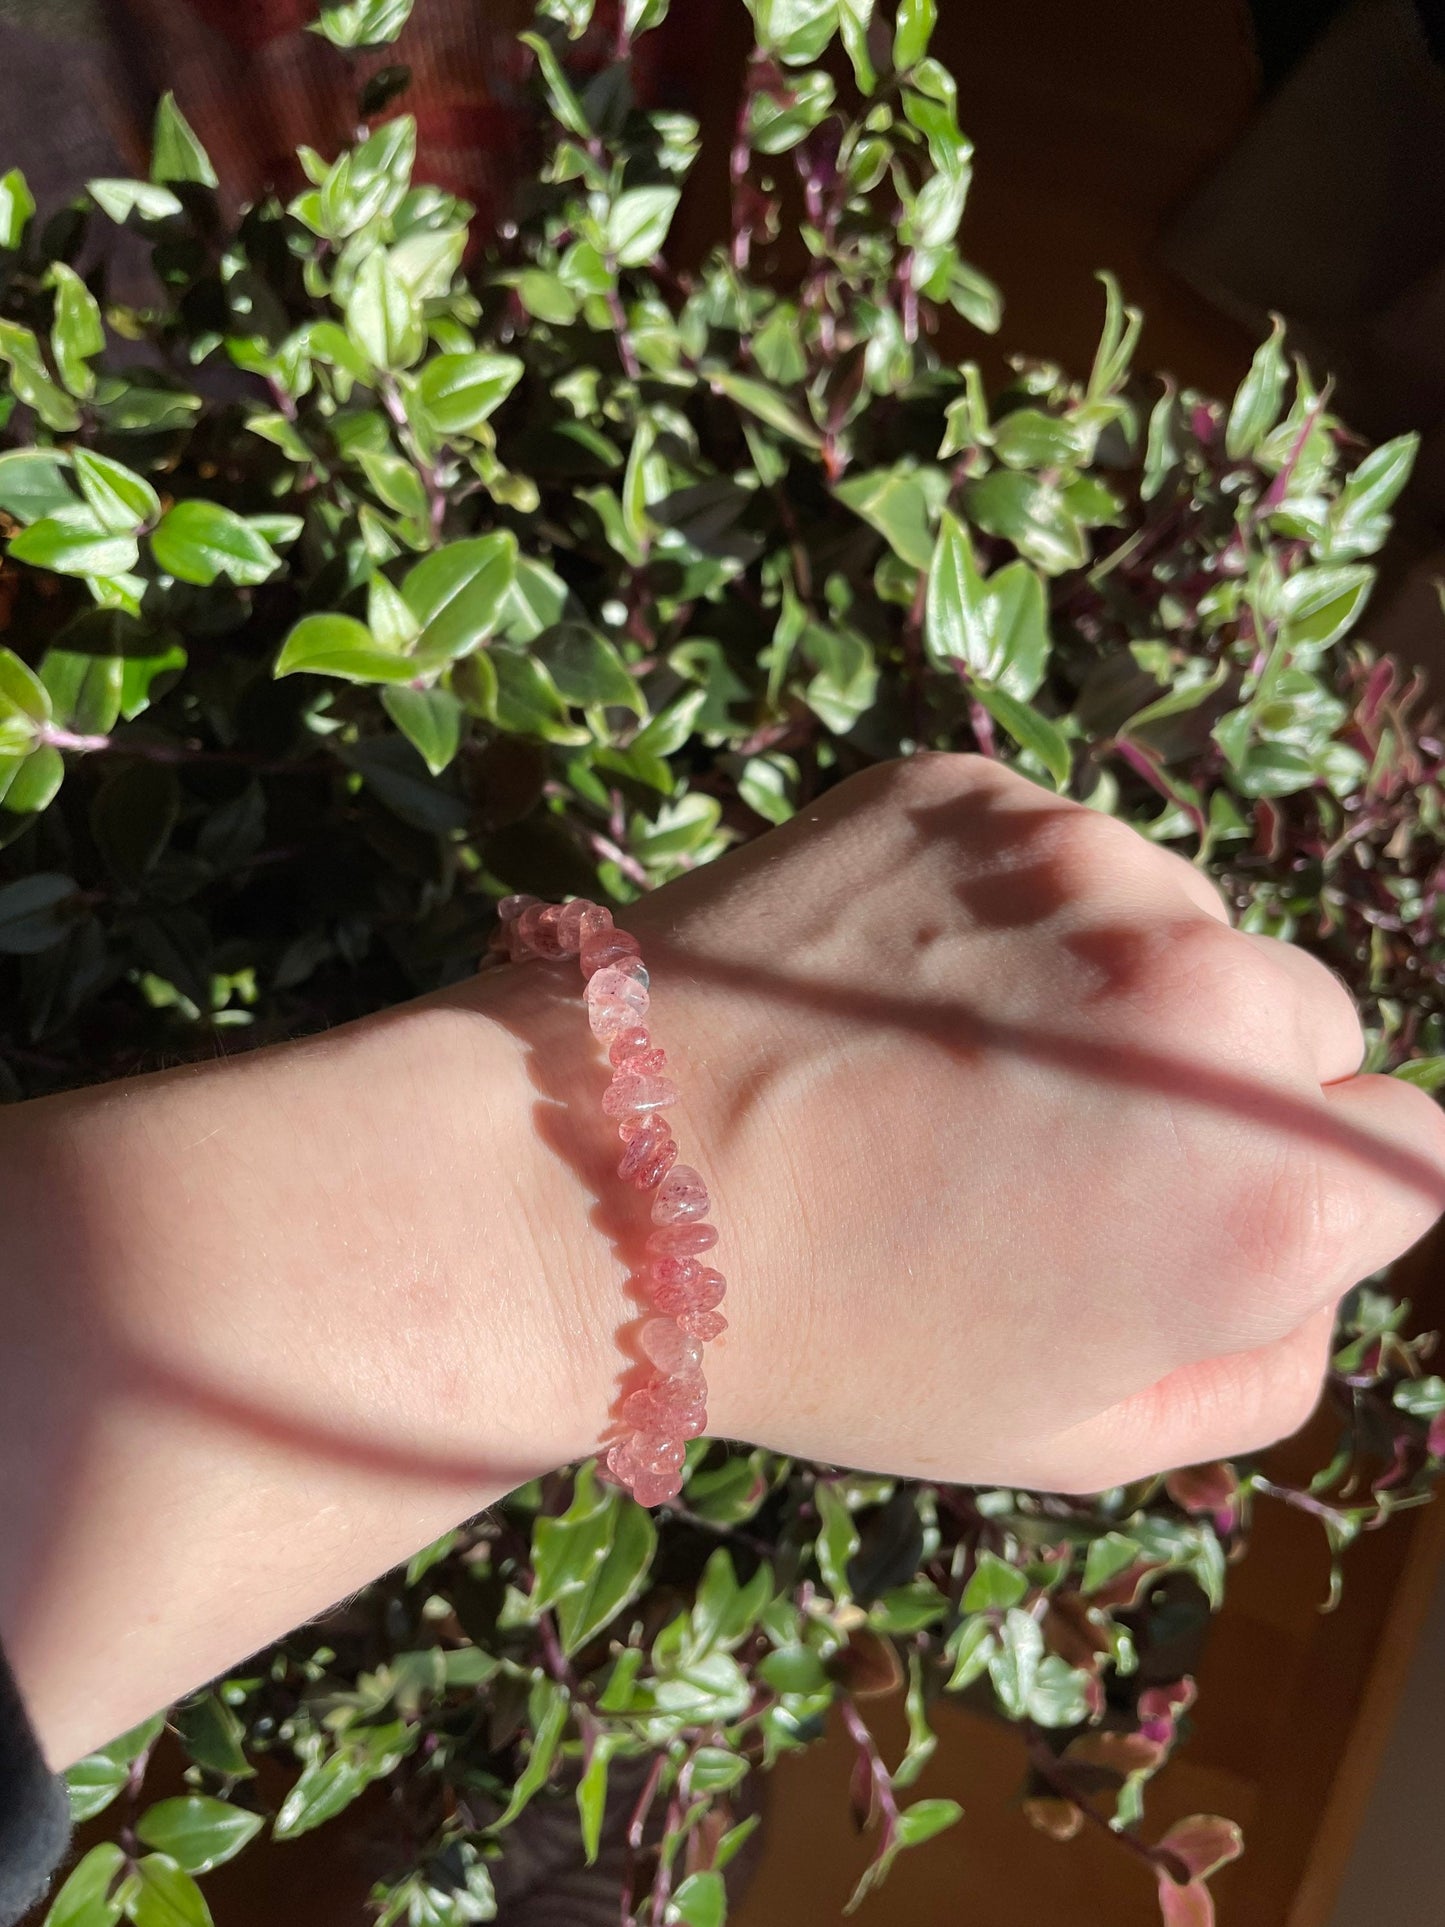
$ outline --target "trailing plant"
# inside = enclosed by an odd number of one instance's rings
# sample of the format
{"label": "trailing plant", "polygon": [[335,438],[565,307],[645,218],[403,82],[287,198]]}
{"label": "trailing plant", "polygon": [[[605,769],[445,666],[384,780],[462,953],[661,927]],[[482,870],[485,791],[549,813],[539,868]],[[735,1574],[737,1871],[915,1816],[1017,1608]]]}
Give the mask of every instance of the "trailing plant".
{"label": "trailing plant", "polygon": [[[0,355],[8,371],[0,491],[9,551],[0,575],[0,1075],[11,1098],[308,1031],[448,982],[473,969],[504,889],[635,897],[775,824],[859,765],[933,746],[995,755],[1191,856],[1225,887],[1242,926],[1302,942],[1343,975],[1367,1013],[1373,1064],[1435,1086],[1445,1064],[1441,743],[1411,680],[1353,636],[1415,444],[1363,449],[1274,330],[1229,406],[1133,374],[1140,319],[1106,280],[1102,340],[1084,379],[1026,361],[991,395],[967,344],[998,321],[998,295],[957,249],[973,164],[949,73],[928,53],[934,0],[751,0],[757,31],[730,156],[731,233],[696,270],[669,256],[669,234],[699,140],[692,120],[635,103],[628,59],[666,2],[545,0],[526,42],[551,142],[506,228],[469,238],[467,207],[411,176],[414,126],[392,103],[338,156],[301,150],[301,191],[226,218],[211,164],[172,99],[160,107],[149,180],[106,180],[41,224],[19,174],[0,181]],[[858,1751],[854,1812],[877,1844],[861,1893],[960,1812],[914,1793],[942,1698],[967,1693],[1019,1727],[1030,1812],[1046,1833],[1106,1826],[1156,1883],[1166,1923],[1210,1921],[1209,1875],[1241,1848],[1232,1822],[1202,1815],[1158,1836],[1144,1797],[1187,1725],[1193,1683],[1160,1670],[1160,1630],[1221,1606],[1228,1566],[1277,1505],[1315,1514],[1334,1550],[1427,1495],[1445,1452],[1445,1387],[1389,1297],[1367,1288],[1347,1308],[1330,1381],[1340,1450],[1307,1488],[1252,1462],[1196,1468],[1091,1499],[909,1485],[695,1441],[683,1499],[655,1522],[583,1466],[528,1486],[329,1618],[82,1763],[71,1775],[77,1815],[117,1814],[117,1837],[86,1854],[50,1911],[55,1927],[210,1918],[197,1878],[263,1836],[283,1842],[335,1818],[376,1782],[402,1790],[407,1836],[372,1901],[380,1923],[490,1919],[494,1865],[529,1802],[575,1800],[579,1857],[598,1854],[609,1785],[635,1764],[624,1921],[721,1923],[749,1776],[817,1738],[836,1707]],[[319,27],[353,50],[394,38],[407,0],[328,7]],[[104,236],[116,225],[150,252],[155,296],[138,307],[111,294]],[[902,1760],[884,1760],[866,1719],[871,1694],[900,1689],[911,1735]],[[188,1758],[188,1794],[148,1799],[147,1762],[167,1729]]]}

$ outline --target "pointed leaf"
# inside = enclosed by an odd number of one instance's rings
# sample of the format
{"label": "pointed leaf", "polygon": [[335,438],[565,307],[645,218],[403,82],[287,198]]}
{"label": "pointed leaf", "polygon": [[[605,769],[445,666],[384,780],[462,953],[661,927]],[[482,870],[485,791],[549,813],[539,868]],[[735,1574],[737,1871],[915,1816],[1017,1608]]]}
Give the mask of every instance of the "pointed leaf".
{"label": "pointed leaf", "polygon": [[975,694],[992,717],[1013,737],[1020,747],[1033,753],[1045,766],[1060,791],[1066,787],[1071,768],[1071,754],[1068,739],[1056,725],[1033,708],[997,686],[979,683],[975,687]]}
{"label": "pointed leaf", "polygon": [[517,542],[509,530],[496,532],[449,545],[424,560],[410,571],[402,587],[402,597],[421,627],[412,653],[417,669],[438,668],[474,650],[498,628],[506,612],[506,599],[517,572]]}
{"label": "pointed leaf", "polygon": [[289,634],[276,661],[275,675],[280,677],[299,672],[327,675],[359,683],[400,683],[410,681],[417,674],[415,663],[378,644],[367,627],[353,618],[337,614],[317,614],[303,618]]}
{"label": "pointed leaf", "polygon": [[144,479],[122,464],[107,457],[78,448],[73,451],[74,474],[81,491],[101,526],[112,533],[132,534],[161,517],[161,503],[154,489]]}
{"label": "pointed leaf", "polygon": [[238,587],[260,584],[282,569],[281,560],[262,535],[237,513],[219,504],[199,497],[176,503],[164,516],[149,539],[158,567],[178,580],[208,587],[224,574]]}
{"label": "pointed leaf", "polygon": [[211,1797],[194,1794],[161,1801],[147,1810],[136,1824],[137,1838],[168,1856],[191,1875],[206,1872],[234,1857],[256,1836],[263,1824],[262,1816]]}
{"label": "pointed leaf", "polygon": [[1288,366],[1283,350],[1284,322],[1276,316],[1269,336],[1256,352],[1250,369],[1234,398],[1226,429],[1226,452],[1233,461],[1249,456],[1279,420],[1288,376]]}
{"label": "pointed leaf", "polygon": [[419,752],[433,775],[439,774],[451,764],[459,749],[464,712],[458,699],[447,689],[438,686],[426,689],[390,686],[382,691],[382,705],[397,727]]}
{"label": "pointed leaf", "polygon": [[522,373],[523,363],[512,355],[479,352],[438,355],[424,366],[416,379],[416,396],[435,430],[443,436],[472,433],[488,418],[514,388]]}
{"label": "pointed leaf", "polygon": [[162,97],[154,124],[150,175],[153,183],[193,183],[214,189],[219,186],[218,178],[207,154],[177,105],[174,94],[168,91]]}
{"label": "pointed leaf", "polygon": [[126,1864],[122,1850],[113,1843],[105,1842],[92,1848],[77,1865],[55,1897],[45,1918],[43,1927],[112,1927],[120,1918],[122,1906],[117,1893]]}

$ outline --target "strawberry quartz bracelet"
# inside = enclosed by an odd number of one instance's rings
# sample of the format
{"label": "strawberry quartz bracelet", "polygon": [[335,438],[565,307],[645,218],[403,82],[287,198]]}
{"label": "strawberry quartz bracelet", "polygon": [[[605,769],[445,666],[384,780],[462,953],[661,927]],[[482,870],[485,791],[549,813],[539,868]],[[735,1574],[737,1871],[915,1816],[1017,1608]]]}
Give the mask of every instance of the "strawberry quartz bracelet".
{"label": "strawberry quartz bracelet", "polygon": [[580,899],[549,905],[527,895],[513,895],[500,903],[501,929],[495,943],[514,962],[579,957],[590,1030],[607,1048],[614,1075],[602,1099],[602,1111],[616,1122],[623,1148],[617,1175],[652,1197],[645,1286],[654,1314],[641,1326],[640,1346],[654,1373],[622,1403],[626,1435],[606,1453],[607,1472],[643,1505],[660,1504],[680,1492],[686,1441],[705,1432],[707,1388],[701,1367],[703,1344],[724,1332],[725,1278],[702,1259],[718,1241],[718,1230],[705,1220],[711,1200],[698,1171],[677,1162],[678,1148],[665,1114],[680,1094],[664,1073],[666,1058],[644,1025],[650,1003],[649,979],[636,938],[616,927],[608,909]]}

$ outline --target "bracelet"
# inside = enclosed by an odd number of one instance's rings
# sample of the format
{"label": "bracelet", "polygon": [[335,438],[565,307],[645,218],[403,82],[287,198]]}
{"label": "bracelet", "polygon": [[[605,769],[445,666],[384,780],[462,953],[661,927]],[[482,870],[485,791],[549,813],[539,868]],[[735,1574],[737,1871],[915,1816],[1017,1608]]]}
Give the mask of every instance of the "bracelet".
{"label": "bracelet", "polygon": [[700,1260],[718,1241],[718,1230],[705,1220],[711,1200],[698,1171],[677,1161],[678,1147],[665,1115],[680,1094],[664,1073],[666,1057],[643,1023],[650,1005],[649,980],[637,939],[615,926],[609,909],[581,899],[549,905],[529,895],[512,895],[499,904],[501,928],[494,942],[513,962],[578,956],[591,1031],[607,1047],[613,1075],[601,1103],[624,1143],[617,1176],[653,1196],[645,1282],[653,1313],[640,1328],[640,1349],[655,1369],[648,1381],[627,1396],[620,1411],[627,1433],[606,1452],[606,1471],[644,1506],[660,1504],[680,1492],[686,1440],[705,1433],[707,1389],[701,1366],[704,1343],[723,1333],[728,1323],[719,1308],[727,1288],[722,1274]]}

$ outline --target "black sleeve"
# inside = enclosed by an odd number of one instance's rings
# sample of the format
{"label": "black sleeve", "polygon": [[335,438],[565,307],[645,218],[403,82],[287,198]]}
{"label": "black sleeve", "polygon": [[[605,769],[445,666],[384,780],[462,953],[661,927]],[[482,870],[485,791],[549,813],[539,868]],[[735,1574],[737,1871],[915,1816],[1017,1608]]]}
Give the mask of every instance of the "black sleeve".
{"label": "black sleeve", "polygon": [[13,1927],[43,1896],[49,1881],[68,1850],[70,1832],[69,1803],[64,1783],[49,1771],[25,1713],[16,1685],[0,1652],[0,1927]]}

